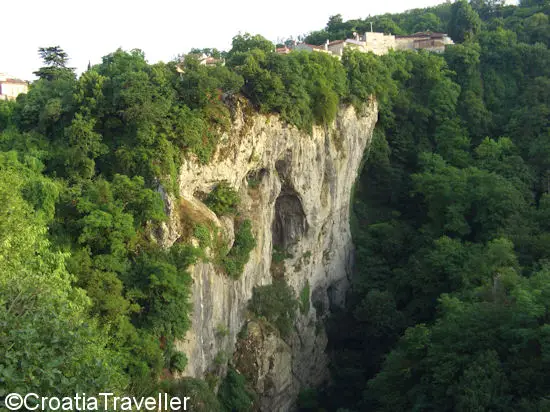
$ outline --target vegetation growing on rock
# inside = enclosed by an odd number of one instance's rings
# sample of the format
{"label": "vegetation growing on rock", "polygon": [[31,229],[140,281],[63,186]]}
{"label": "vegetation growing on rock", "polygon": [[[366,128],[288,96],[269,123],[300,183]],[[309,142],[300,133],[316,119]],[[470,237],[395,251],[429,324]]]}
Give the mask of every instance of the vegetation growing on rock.
{"label": "vegetation growing on rock", "polygon": [[209,193],[205,201],[206,205],[219,216],[235,213],[240,200],[237,192],[225,180],[216,185],[214,189]]}
{"label": "vegetation growing on rock", "polygon": [[261,286],[255,287],[250,303],[249,307],[252,312],[259,317],[263,317],[270,323],[277,328],[283,337],[287,337],[291,331],[296,317],[296,311],[298,308],[298,302],[296,298],[295,291],[288,285],[284,279],[275,279],[271,285]]}
{"label": "vegetation growing on rock", "polygon": [[252,225],[250,220],[246,219],[238,225],[235,235],[235,239],[232,247],[227,254],[227,255],[222,258],[222,266],[226,273],[232,278],[237,279],[243,274],[245,264],[249,261],[249,255],[256,245],[256,242],[252,232]]}

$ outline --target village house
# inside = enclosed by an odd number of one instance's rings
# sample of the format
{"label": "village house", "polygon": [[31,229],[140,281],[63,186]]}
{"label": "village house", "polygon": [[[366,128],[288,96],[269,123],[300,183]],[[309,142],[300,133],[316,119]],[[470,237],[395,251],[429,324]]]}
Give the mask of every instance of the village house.
{"label": "village house", "polygon": [[394,35],[387,35],[383,33],[377,32],[366,32],[361,40],[365,42],[365,48],[367,52],[372,52],[377,55],[387,54],[389,50],[396,49],[396,40]]}
{"label": "village house", "polygon": [[[419,32],[411,35],[399,36],[371,31],[363,34],[353,33],[353,38],[342,40],[328,41],[323,45],[315,45],[304,43],[295,43],[276,48],[275,53],[285,55],[294,51],[321,52],[329,54],[341,59],[345,49],[353,49],[362,52],[371,52],[377,55],[382,55],[386,54],[391,50],[411,50],[411,51],[423,49],[431,52],[440,53],[444,52],[447,45],[455,44],[446,33],[430,32]],[[217,59],[203,54],[201,55],[195,55],[201,65],[211,66],[225,63],[223,59]],[[183,56],[177,68],[178,72],[183,73]]]}
{"label": "village house", "polygon": [[[190,54],[188,55],[196,57],[200,65],[208,66],[210,67],[220,65],[225,65],[225,59],[221,58],[215,58],[207,55],[204,53],[202,54]],[[179,57],[179,61],[176,67],[176,71],[179,73],[185,73],[184,66],[185,59],[186,55]]]}
{"label": "village house", "polygon": [[225,60],[222,58],[216,58],[203,54],[199,59],[199,63],[202,65],[208,66],[225,65]]}
{"label": "village house", "polygon": [[382,55],[388,53],[388,51],[395,48],[395,36],[376,32],[367,32],[361,36],[354,32],[354,39],[338,40],[328,43],[328,49],[335,55],[341,57],[343,54],[344,49],[349,48],[358,50],[362,52],[372,52],[377,55]]}
{"label": "village house", "polygon": [[284,47],[276,48],[276,53],[281,54],[288,54],[293,50],[285,45]]}
{"label": "village house", "polygon": [[411,35],[401,36],[395,36],[396,44],[396,50],[419,50],[421,49],[437,53],[443,53],[447,45],[451,45],[455,43],[453,41],[446,33],[430,32],[419,32]]}
{"label": "village house", "polygon": [[347,39],[345,40],[338,40],[328,43],[327,48],[331,53],[339,58],[341,58],[343,54],[345,48],[354,49],[365,52],[363,45],[353,39]]}
{"label": "village house", "polygon": [[317,45],[313,45],[305,43],[299,43],[293,46],[293,49],[299,51],[320,52],[329,53],[327,54],[332,54],[328,47],[327,48],[328,42],[327,43],[327,44],[319,46]]}
{"label": "village house", "polygon": [[326,52],[335,56],[340,59],[343,55],[344,49],[354,49],[363,52],[371,52],[377,55],[382,55],[386,54],[391,50],[418,50],[422,49],[432,52],[441,53],[445,51],[445,46],[455,44],[450,37],[445,33],[421,32],[406,36],[398,36],[376,32],[367,32],[362,35],[354,33],[352,38],[328,42],[324,45],[320,46],[303,43],[293,45],[289,50],[288,47],[277,49],[277,52],[281,54],[288,54],[290,50],[317,51]]}
{"label": "village house", "polygon": [[19,94],[28,93],[28,83],[25,81],[11,77],[5,74],[0,73],[0,100],[15,100]]}

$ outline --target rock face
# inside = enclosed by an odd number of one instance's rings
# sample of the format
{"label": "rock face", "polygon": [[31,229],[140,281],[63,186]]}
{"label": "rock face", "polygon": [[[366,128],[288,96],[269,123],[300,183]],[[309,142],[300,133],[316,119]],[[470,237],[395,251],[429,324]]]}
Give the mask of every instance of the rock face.
{"label": "rock face", "polygon": [[[223,136],[213,160],[205,166],[191,160],[182,165],[179,181],[181,199],[175,200],[165,195],[170,218],[162,233],[162,241],[167,247],[189,231],[188,215],[194,221],[209,221],[219,226],[227,239],[234,238],[233,220],[228,218],[219,219],[199,199],[220,181],[225,180],[238,190],[241,198],[240,214],[251,220],[257,244],[241,278],[235,281],[217,272],[212,263],[198,263],[193,267],[192,326],[185,339],[176,345],[190,358],[185,375],[201,378],[210,373],[222,373],[221,360],[234,352],[238,333],[245,324],[253,331],[254,353],[242,353],[246,342],[239,342],[233,361],[239,367],[239,359],[246,359],[256,366],[254,373],[245,373],[259,394],[262,411],[290,411],[301,387],[314,387],[327,379],[326,337],[322,320],[333,307],[344,303],[353,257],[353,248],[349,225],[351,191],[358,173],[364,151],[371,140],[378,113],[375,100],[368,102],[360,114],[352,107],[341,107],[334,123],[326,127],[315,127],[311,136],[281,121],[274,115],[260,115],[254,112],[243,101],[232,101],[233,126],[230,132]],[[267,332],[256,322],[250,322],[247,305],[255,286],[270,284],[274,276],[283,276],[299,295],[309,285],[311,306],[308,311],[299,312],[293,335],[284,342],[276,333]],[[271,264],[274,247],[287,257],[282,263]]]}

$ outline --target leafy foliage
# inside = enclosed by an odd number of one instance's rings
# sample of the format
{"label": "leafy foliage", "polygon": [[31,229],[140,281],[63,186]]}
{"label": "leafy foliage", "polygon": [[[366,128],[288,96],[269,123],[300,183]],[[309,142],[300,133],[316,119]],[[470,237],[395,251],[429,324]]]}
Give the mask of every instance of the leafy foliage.
{"label": "leafy foliage", "polygon": [[288,336],[294,323],[298,306],[298,302],[295,296],[295,291],[288,285],[284,279],[275,279],[271,285],[254,287],[253,295],[249,305],[250,310],[258,316],[263,317],[280,331],[281,335]]}
{"label": "leafy foliage", "polygon": [[[513,271],[508,271],[480,290],[482,298],[466,302],[445,295],[441,297],[441,314],[437,322],[429,328],[421,324],[409,329],[397,347],[387,359],[383,371],[369,384],[377,394],[383,410],[408,409],[421,405],[425,408],[441,410],[453,410],[457,407],[484,409],[492,408],[518,410],[535,410],[543,407],[548,388],[544,378],[547,359],[535,347],[545,347],[547,326],[539,316],[547,316],[535,309],[547,296],[543,286],[547,281],[547,268],[527,279],[523,279]],[[413,395],[420,377],[429,384],[429,394],[421,389]],[[396,388],[401,393],[405,392],[411,395],[408,401],[395,393]],[[411,373],[403,374],[403,363],[411,365]],[[469,348],[467,352],[462,351],[465,346]]]}
{"label": "leafy foliage", "polygon": [[233,246],[228,253],[222,260],[222,267],[231,278],[238,279],[243,273],[245,264],[249,261],[250,252],[256,247],[256,242],[252,232],[252,225],[250,220],[246,219],[240,223],[236,232]]}
{"label": "leafy foliage", "polygon": [[466,0],[461,0],[454,3],[451,8],[451,18],[449,22],[449,35],[455,40],[461,43],[467,40],[469,41],[474,40],[481,28],[481,20],[477,14]]}
{"label": "leafy foliage", "polygon": [[[0,350],[2,361],[0,369],[0,378],[3,383],[1,391],[4,395],[11,391],[52,393],[61,396],[77,387],[84,387],[92,393],[96,393],[106,386],[112,387],[114,391],[122,390],[128,382],[120,366],[118,354],[107,347],[108,337],[87,314],[90,302],[83,290],[71,286],[72,277],[65,268],[66,254],[54,250],[46,235],[46,223],[51,216],[35,212],[31,204],[24,200],[22,191],[24,182],[39,182],[50,183],[50,188],[56,186],[40,175],[40,169],[19,163],[13,153],[2,154],[2,167],[0,171],[0,198],[4,206],[1,211],[0,244]],[[54,200],[45,198],[43,204]]]}
{"label": "leafy foliage", "polygon": [[204,381],[198,379],[188,378],[183,378],[173,383],[167,388],[167,392],[182,399],[186,397],[190,398],[187,404],[190,410],[199,412],[222,411],[222,407],[215,394]]}
{"label": "leafy foliage", "polygon": [[240,374],[233,368],[229,368],[227,374],[220,387],[218,394],[219,400],[225,411],[247,412],[251,410],[253,405],[254,400],[252,395],[246,387],[246,380],[244,376]]}
{"label": "leafy foliage", "polygon": [[273,46],[270,42],[260,36],[235,36],[232,49],[228,54],[228,65],[246,80],[241,92],[264,113],[275,112],[280,114],[282,118],[302,130],[310,131],[314,123],[320,124],[330,123],[335,117],[339,99],[347,95],[347,88],[344,69],[337,59],[323,53],[294,52],[288,55],[272,54]]}
{"label": "leafy foliage", "polygon": [[227,181],[222,181],[209,193],[205,201],[206,205],[219,216],[229,214],[235,213],[240,200],[237,192],[231,187]]}
{"label": "leafy foliage", "polygon": [[[518,6],[505,6],[499,1],[460,1],[402,14],[373,17],[374,27],[393,27],[393,33],[410,32],[427,12],[436,16],[458,44],[448,47],[442,56],[421,53],[395,53],[376,59],[388,71],[383,81],[385,101],[365,166],[356,188],[352,231],[357,249],[352,291],[347,310],[334,314],[328,325],[334,383],[319,394],[319,403],[331,411],[343,407],[353,410],[519,410],[546,410],[548,393],[545,354],[547,318],[543,303],[548,251],[543,245],[549,240],[545,220],[549,187],[546,144],[548,123],[548,44],[544,32],[549,9],[538,2],[523,2]],[[327,34],[360,27],[363,22],[355,20],[327,26]],[[355,79],[368,72],[367,61],[352,65]]]}
{"label": "leafy foliage", "polygon": [[41,68],[36,72],[33,73],[41,79],[52,80],[62,77],[74,78],[74,68],[67,68],[68,58],[67,53],[59,46],[54,46],[52,47],[43,47],[39,48],[39,54],[46,66]]}
{"label": "leafy foliage", "polygon": [[[103,63],[91,68],[78,79],[67,65],[68,56],[58,47],[39,49],[46,66],[37,73],[40,78],[32,86],[29,93],[1,106],[0,159],[3,188],[13,193],[5,202],[8,214],[0,228],[7,237],[2,244],[12,246],[0,253],[0,261],[11,266],[0,277],[2,284],[2,328],[0,336],[6,349],[0,369],[6,373],[4,389],[66,395],[80,388],[90,393],[108,388],[144,395],[156,391],[163,368],[182,370],[186,363],[185,355],[170,350],[173,340],[184,336],[190,325],[189,312],[190,277],[185,268],[198,258],[198,250],[180,243],[165,251],[151,240],[151,233],[166,219],[163,202],[157,189],[160,181],[170,187],[183,153],[191,146],[182,139],[198,130],[196,146],[204,150],[203,138],[208,137],[213,145],[228,113],[214,110],[222,103],[199,103],[190,108],[178,92],[181,80],[171,65],[149,65],[140,51],[124,52],[120,50],[104,58]],[[230,85],[232,77],[221,69],[211,76],[210,70],[195,77],[215,77]],[[9,227],[11,218],[18,227]],[[17,232],[23,237],[16,241]]]}

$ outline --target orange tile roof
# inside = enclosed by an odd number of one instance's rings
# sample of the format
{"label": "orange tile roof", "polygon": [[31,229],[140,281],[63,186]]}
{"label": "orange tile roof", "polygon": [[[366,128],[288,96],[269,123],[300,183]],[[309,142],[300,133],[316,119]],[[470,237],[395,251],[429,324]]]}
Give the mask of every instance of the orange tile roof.
{"label": "orange tile roof", "polygon": [[8,78],[4,80],[0,80],[0,83],[19,84],[27,84],[27,82],[23,80],[11,78]]}
{"label": "orange tile roof", "polygon": [[399,38],[441,38],[447,36],[447,34],[446,33],[436,32],[419,32],[409,35],[397,35],[394,37]]}

